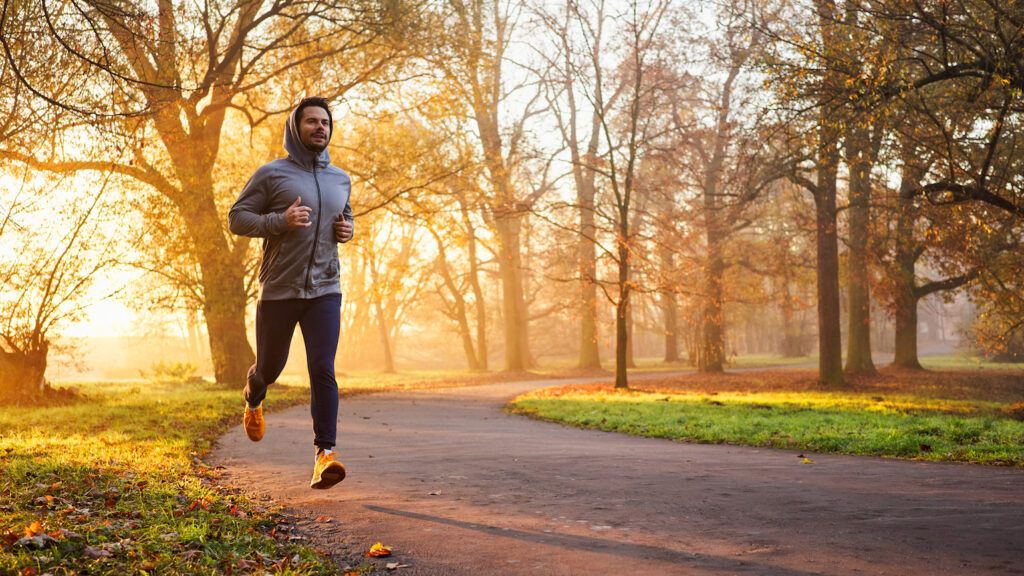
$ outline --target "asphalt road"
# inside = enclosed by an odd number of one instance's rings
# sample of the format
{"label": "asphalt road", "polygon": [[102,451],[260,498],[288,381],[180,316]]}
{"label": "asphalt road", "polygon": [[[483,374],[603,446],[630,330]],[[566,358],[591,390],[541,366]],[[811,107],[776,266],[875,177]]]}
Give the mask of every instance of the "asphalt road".
{"label": "asphalt road", "polygon": [[377,540],[393,546],[399,575],[673,575],[677,574],[840,575],[1024,574],[1024,469],[807,454],[815,463],[806,465],[795,451],[684,443],[569,428],[502,413],[502,405],[515,395],[538,387],[568,384],[568,380],[507,383],[468,388],[360,396],[341,400],[339,447],[349,478],[327,492],[308,489],[313,459],[311,422],[307,406],[269,414],[265,440],[252,444],[238,426],[222,438],[207,461],[225,467],[223,481],[256,496],[269,496],[298,516],[303,532],[326,550],[365,550]]}

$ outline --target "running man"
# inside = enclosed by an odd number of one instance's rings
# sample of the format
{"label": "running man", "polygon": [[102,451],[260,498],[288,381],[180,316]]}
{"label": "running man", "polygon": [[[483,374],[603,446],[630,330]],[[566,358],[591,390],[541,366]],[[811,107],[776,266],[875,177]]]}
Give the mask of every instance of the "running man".
{"label": "running man", "polygon": [[261,166],[250,179],[229,212],[229,227],[233,234],[263,238],[261,267],[259,272],[260,292],[256,316],[256,363],[248,370],[243,426],[250,440],[260,441],[266,431],[262,405],[268,385],[276,381],[286,363],[295,325],[300,326],[305,344],[311,391],[311,411],[316,452],[311,488],[326,489],[343,480],[346,472],[335,452],[339,394],[333,366],[339,339],[341,298],[337,244],[348,242],[353,236],[353,219],[349,199],[352,181],[342,169],[331,165],[327,146],[333,133],[333,120],[326,98],[311,97],[303,99],[285,121],[284,147],[289,156]]}

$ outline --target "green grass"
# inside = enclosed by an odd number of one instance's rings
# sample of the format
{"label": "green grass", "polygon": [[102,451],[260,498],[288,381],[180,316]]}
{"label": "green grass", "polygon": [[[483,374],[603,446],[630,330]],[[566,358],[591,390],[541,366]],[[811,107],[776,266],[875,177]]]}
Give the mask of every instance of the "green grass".
{"label": "green grass", "polygon": [[[80,384],[81,397],[66,399],[64,406],[0,407],[0,574],[218,574],[262,570],[284,574],[337,574],[337,567],[308,547],[295,546],[276,538],[277,513],[215,486],[211,479],[216,474],[198,460],[219,434],[239,419],[240,391],[207,384],[157,384],[146,382]],[[308,401],[308,389],[276,385],[267,407],[270,411]],[[11,545],[37,522],[37,527],[57,540],[41,551]]]}
{"label": "green grass", "polygon": [[[726,369],[761,367],[766,367],[803,365],[817,362],[817,356],[804,356],[792,358],[786,358],[773,354],[753,354],[737,356],[730,358]],[[667,363],[660,357],[635,357],[636,367],[629,369],[629,373],[651,373],[685,371],[690,371],[696,369],[685,357],[675,362]],[[577,362],[576,358],[560,357],[549,357],[543,359],[540,366],[535,371],[540,374],[557,373],[574,369]],[[614,370],[614,358],[604,358],[603,367],[609,371]]]}
{"label": "green grass", "polygon": [[724,443],[795,449],[820,452],[1024,466],[1024,421],[1014,419],[1006,412],[1009,404],[991,401],[938,399],[926,396],[817,391],[728,392],[616,392],[605,385],[533,392],[516,398],[509,406],[513,412],[581,427],[646,436],[707,443]]}
{"label": "green grass", "polygon": [[[241,391],[206,383],[177,384],[138,380],[113,382],[67,382],[62,385],[79,390],[77,395],[61,395],[44,406],[0,406],[0,574],[158,574],[189,575],[237,573],[310,574],[341,574],[337,565],[308,547],[295,545],[277,527],[288,522],[277,510],[260,505],[216,484],[217,473],[200,460],[220,434],[240,422]],[[342,395],[389,390],[403,390],[475,385],[532,376],[521,374],[472,374],[449,371],[391,373],[338,374]],[[302,377],[289,376],[271,388],[266,406],[268,413],[308,402],[309,388],[300,384]],[[26,549],[12,544],[35,527],[57,541],[43,550]],[[375,566],[361,559],[362,551],[340,551],[358,574],[374,572]]]}
{"label": "green grass", "polygon": [[799,365],[808,365],[817,363],[819,357],[815,356],[784,357],[774,354],[754,354],[750,355],[743,355],[730,358],[726,369],[762,367],[775,367]]}
{"label": "green grass", "polygon": [[961,354],[953,354],[940,356],[925,356],[918,358],[924,368],[938,370],[1000,370],[1019,371],[1024,370],[1024,364],[1018,363],[994,362],[981,357]]}

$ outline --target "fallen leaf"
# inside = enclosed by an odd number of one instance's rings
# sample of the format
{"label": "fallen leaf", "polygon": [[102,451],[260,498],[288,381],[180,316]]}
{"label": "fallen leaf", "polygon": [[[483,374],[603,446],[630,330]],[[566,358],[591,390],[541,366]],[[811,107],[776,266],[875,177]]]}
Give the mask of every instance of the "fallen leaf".
{"label": "fallen leaf", "polygon": [[38,521],[34,521],[26,528],[24,533],[25,537],[32,537],[42,532],[43,530],[41,523],[37,520]]}
{"label": "fallen leaf", "polygon": [[315,522],[321,523],[328,523],[332,521],[331,517],[324,515],[323,515],[316,517]]}
{"label": "fallen leaf", "polygon": [[58,541],[52,537],[46,534],[39,534],[29,537],[24,537],[18,540],[14,543],[14,547],[43,549],[53,545],[58,544]]}
{"label": "fallen leaf", "polygon": [[392,547],[383,545],[380,541],[372,545],[366,556],[371,557],[385,557],[390,556],[392,552]]}
{"label": "fallen leaf", "polygon": [[815,463],[812,459],[804,457],[802,461],[803,464],[815,464]]}
{"label": "fallen leaf", "polygon": [[95,548],[91,546],[86,546],[83,552],[86,556],[90,558],[97,559],[104,558],[112,556],[112,553],[110,551],[103,549]]}

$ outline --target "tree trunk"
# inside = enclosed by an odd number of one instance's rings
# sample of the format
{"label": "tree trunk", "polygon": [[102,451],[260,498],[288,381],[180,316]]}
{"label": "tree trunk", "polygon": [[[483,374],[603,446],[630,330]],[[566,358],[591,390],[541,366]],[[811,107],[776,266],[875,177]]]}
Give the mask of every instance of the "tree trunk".
{"label": "tree trunk", "polygon": [[487,331],[486,303],[479,279],[479,262],[477,256],[477,244],[475,230],[465,203],[460,198],[460,209],[462,213],[463,223],[466,228],[468,239],[468,253],[470,269],[469,281],[474,295],[476,316],[476,329],[477,365],[480,371],[487,371],[489,367],[488,360]]}
{"label": "tree trunk", "polygon": [[[822,94],[818,112],[816,165],[817,177],[816,192],[814,196],[816,211],[816,231],[819,362],[819,380],[826,385],[837,386],[843,384],[840,314],[839,268],[836,207],[839,131],[837,127],[836,111],[831,109],[829,95],[839,89],[840,79],[835,71],[827,69],[823,76],[820,89]],[[835,1],[831,0],[815,0],[824,52],[829,55],[836,50],[837,41]]]}
{"label": "tree trunk", "polygon": [[680,361],[678,330],[678,317],[677,304],[674,293],[669,292],[663,292],[661,296],[665,335],[664,342],[664,362],[669,363]]}
{"label": "tree trunk", "polygon": [[203,194],[194,194],[190,201],[179,205],[191,238],[201,272],[201,281],[203,292],[203,309],[208,330],[212,364],[216,381],[221,384],[243,386],[248,368],[255,362],[255,356],[247,340],[245,320],[247,298],[244,285],[244,266],[226,240],[216,207],[213,200],[212,181],[207,177],[199,181],[210,192]]}
{"label": "tree trunk", "polygon": [[636,368],[635,352],[634,348],[635,344],[635,339],[634,334],[635,330],[634,315],[634,307],[629,305],[626,309],[626,330],[627,334],[626,343],[626,364],[627,368]]}
{"label": "tree trunk", "polygon": [[917,308],[918,300],[911,289],[910,294],[901,293],[898,297],[896,310],[894,314],[895,326],[895,354],[893,365],[900,368],[919,370],[923,369],[918,359],[917,348],[918,322]]}
{"label": "tree trunk", "polygon": [[[615,379],[615,388],[622,389],[628,388],[627,366],[628,362],[627,354],[628,336],[627,324],[628,304],[628,290],[626,296],[620,297],[616,307],[616,356]],[[621,278],[623,266],[621,262],[619,265]]]}
{"label": "tree trunk", "polygon": [[578,368],[601,368],[600,362],[597,321],[596,255],[593,239],[595,235],[594,210],[594,196],[593,177],[591,176],[589,184],[584,183],[581,190],[579,184],[577,193],[580,204],[580,220],[581,234],[578,241],[578,251],[581,298],[580,303],[580,335]]}
{"label": "tree trunk", "polygon": [[374,304],[377,316],[377,323],[383,352],[384,368],[384,373],[395,373],[395,368],[389,333],[385,319],[385,313],[382,305],[378,300]]}
{"label": "tree trunk", "polygon": [[793,358],[802,356],[804,352],[799,332],[797,328],[794,316],[794,305],[788,278],[785,279],[783,299],[781,304],[782,328],[782,339],[780,349],[781,355],[785,358]]}
{"label": "tree trunk", "polygon": [[870,288],[868,274],[868,240],[870,220],[869,210],[871,190],[870,173],[872,164],[870,154],[867,128],[854,127],[847,132],[847,154],[850,172],[849,189],[849,276],[848,295],[849,299],[848,322],[847,361],[845,370],[847,374],[877,374],[871,355],[870,330]]}
{"label": "tree trunk", "polygon": [[[917,345],[918,325],[917,307],[919,299],[915,292],[915,258],[913,245],[905,246],[898,247],[895,307],[894,313],[895,331],[894,341],[895,351],[893,365],[902,368],[919,370],[923,368],[918,359]],[[902,213],[900,218],[898,238],[912,235],[912,230],[904,230],[904,219]],[[914,225],[911,219],[910,226]]]}
{"label": "tree trunk", "polygon": [[709,226],[707,230],[708,240],[708,261],[706,275],[703,311],[701,324],[702,330],[700,349],[698,356],[698,371],[706,373],[720,373],[724,371],[725,353],[725,341],[722,300],[722,280],[723,266],[716,233]]}
{"label": "tree trunk", "polygon": [[919,370],[923,369],[918,359],[917,344],[918,327],[917,310],[919,299],[916,288],[916,262],[924,247],[918,245],[914,233],[917,211],[913,197],[907,192],[917,187],[923,175],[923,170],[917,166],[912,146],[907,145],[901,154],[903,163],[901,179],[896,227],[895,258],[895,275],[894,320],[895,328],[893,365],[901,368]]}
{"label": "tree trunk", "polygon": [[[836,224],[835,165],[831,167],[820,167],[819,187],[822,193],[815,197],[817,228],[816,232],[817,254],[817,267],[818,324],[819,338],[819,378],[824,384],[839,385],[843,384],[840,322],[839,273],[838,250]],[[831,177],[830,191],[828,181]]]}
{"label": "tree trunk", "polygon": [[0,349],[0,403],[8,403],[29,402],[40,397],[45,389],[45,373],[47,365],[48,347],[44,342],[41,349],[28,352],[7,352]]}
{"label": "tree trunk", "polygon": [[505,336],[505,371],[520,371],[529,368],[528,362],[529,354],[526,348],[525,319],[525,304],[520,274],[521,260],[519,229],[521,216],[510,214],[497,219],[496,226],[499,238],[499,275],[501,279],[504,328]]}
{"label": "tree trunk", "polygon": [[627,365],[629,360],[627,347],[629,340],[628,323],[629,301],[631,293],[629,282],[630,270],[628,239],[629,230],[628,211],[628,205],[619,206],[618,230],[619,238],[617,253],[618,257],[618,279],[619,297],[616,308],[616,346],[615,389],[628,389]]}

